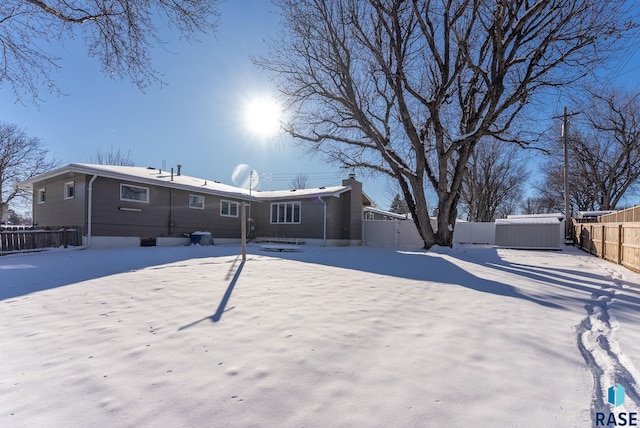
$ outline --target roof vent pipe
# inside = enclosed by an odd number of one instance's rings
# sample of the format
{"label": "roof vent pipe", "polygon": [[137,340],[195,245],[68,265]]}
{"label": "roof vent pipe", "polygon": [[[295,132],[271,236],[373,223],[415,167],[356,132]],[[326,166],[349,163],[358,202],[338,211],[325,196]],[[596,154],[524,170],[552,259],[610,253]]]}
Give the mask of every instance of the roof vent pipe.
{"label": "roof vent pipe", "polygon": [[171,171],[171,179],[169,180],[173,181],[174,177],[174,170],[172,166]]}
{"label": "roof vent pipe", "polygon": [[181,169],[182,165],[178,164],[177,167],[177,176],[180,176],[181,174]]}

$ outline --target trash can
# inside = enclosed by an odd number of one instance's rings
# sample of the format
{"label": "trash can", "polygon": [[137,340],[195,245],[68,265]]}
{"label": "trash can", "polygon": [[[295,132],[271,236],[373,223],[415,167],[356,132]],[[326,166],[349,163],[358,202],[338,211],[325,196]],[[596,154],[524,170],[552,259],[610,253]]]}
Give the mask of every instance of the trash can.
{"label": "trash can", "polygon": [[202,231],[193,232],[190,236],[190,245],[204,245],[208,246],[213,244],[212,236],[210,232]]}

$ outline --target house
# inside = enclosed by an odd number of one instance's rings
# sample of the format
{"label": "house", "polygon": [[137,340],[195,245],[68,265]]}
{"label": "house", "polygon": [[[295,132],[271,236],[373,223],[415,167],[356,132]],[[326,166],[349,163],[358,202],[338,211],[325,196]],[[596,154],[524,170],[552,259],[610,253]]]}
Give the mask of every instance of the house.
{"label": "house", "polygon": [[409,219],[409,214],[400,214],[387,211],[371,206],[364,206],[363,209],[363,220],[367,221],[374,220],[405,220]]}
{"label": "house", "polygon": [[71,225],[83,227],[84,244],[93,246],[182,245],[189,243],[189,235],[198,231],[210,231],[215,243],[239,242],[241,231],[241,205],[246,204],[248,238],[257,240],[282,239],[294,239],[330,245],[360,245],[362,237],[362,206],[371,202],[362,191],[362,185],[352,175],[339,186],[280,191],[252,191],[209,180],[183,175],[179,166],[176,173],[155,168],[82,164],[72,164],[34,177],[20,184],[20,187],[33,190],[33,222],[37,227]]}

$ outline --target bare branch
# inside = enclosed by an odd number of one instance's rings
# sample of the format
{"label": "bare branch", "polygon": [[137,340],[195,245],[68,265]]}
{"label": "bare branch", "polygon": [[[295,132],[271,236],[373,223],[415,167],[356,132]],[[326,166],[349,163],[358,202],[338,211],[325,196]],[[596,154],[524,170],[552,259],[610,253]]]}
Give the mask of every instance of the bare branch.
{"label": "bare branch", "polygon": [[[343,166],[367,168],[394,177],[398,182],[427,248],[434,244],[451,245],[461,188],[469,160],[480,141],[487,137],[525,147],[531,142],[524,133],[512,132],[512,128],[542,90],[574,82],[591,70],[616,47],[617,37],[634,27],[617,25],[627,14],[624,2],[594,2],[590,0],[365,0],[276,0],[283,19],[282,38],[273,42],[271,54],[255,61],[273,74],[294,115],[289,133]],[[428,215],[425,186],[430,186],[438,197],[438,226],[433,230]]]}
{"label": "bare branch", "polygon": [[0,83],[10,86],[16,100],[21,102],[26,94],[36,103],[43,83],[50,91],[59,92],[51,74],[58,69],[60,58],[45,50],[45,43],[52,44],[73,38],[80,32],[87,46],[88,55],[97,58],[105,75],[114,78],[130,80],[141,90],[154,83],[162,83],[161,75],[153,66],[150,56],[151,47],[164,44],[153,21],[158,17],[164,17],[170,26],[178,28],[186,39],[191,40],[198,34],[214,30],[219,12],[217,7],[220,0],[161,0],[153,3],[142,0],[75,0],[57,1],[35,0],[3,0],[0,5]]}

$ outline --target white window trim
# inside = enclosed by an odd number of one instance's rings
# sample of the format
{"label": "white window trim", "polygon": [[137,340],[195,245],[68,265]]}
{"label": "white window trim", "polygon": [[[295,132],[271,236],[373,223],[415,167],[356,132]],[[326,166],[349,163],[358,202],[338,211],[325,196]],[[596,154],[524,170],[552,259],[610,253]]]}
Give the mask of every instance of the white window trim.
{"label": "white window trim", "polygon": [[[205,198],[203,195],[189,194],[189,200],[188,198],[189,208],[193,209],[197,209],[204,210],[205,208]],[[192,205],[191,203],[192,197],[197,198],[201,198],[202,203],[201,207],[200,205]]]}
{"label": "white window trim", "polygon": [[[141,186],[137,185],[120,183],[120,200],[123,201],[139,203],[149,203],[149,196],[150,192],[148,187]],[[146,200],[142,200],[123,198],[122,193],[123,195],[123,186],[131,187],[134,188],[145,189],[146,191]]]}
{"label": "white window trim", "polygon": [[[225,217],[230,217],[237,218],[239,213],[239,203],[237,202],[232,201],[228,200],[220,200],[220,216]],[[229,214],[223,214],[222,209],[223,211],[223,206],[224,204],[228,204],[229,208]],[[235,215],[231,214],[231,208],[232,204],[236,206],[236,213]]]}
{"label": "white window trim", "polygon": [[39,188],[37,192],[37,203],[40,204],[44,204],[46,201],[46,189],[44,188]]}
{"label": "white window trim", "polygon": [[[73,181],[68,182],[64,183],[64,198],[65,200],[74,199],[75,195],[75,182]],[[73,195],[71,196],[69,196],[69,194],[68,190],[70,187],[73,188]]]}
{"label": "white window trim", "polygon": [[[285,202],[275,202],[271,203],[269,217],[270,215],[270,224],[301,224],[302,216],[302,208],[301,201],[287,201]],[[273,205],[281,206],[279,205],[291,205],[292,210],[295,205],[298,205],[299,209],[299,216],[298,221],[294,221],[294,211],[292,212],[291,217],[292,221],[286,221],[286,211],[285,214],[285,221],[279,222],[277,216],[274,222],[273,213]],[[278,210],[279,213],[279,207]]]}

